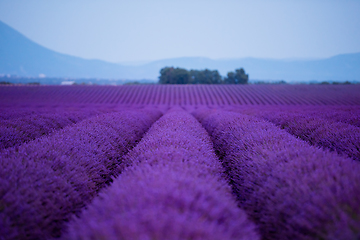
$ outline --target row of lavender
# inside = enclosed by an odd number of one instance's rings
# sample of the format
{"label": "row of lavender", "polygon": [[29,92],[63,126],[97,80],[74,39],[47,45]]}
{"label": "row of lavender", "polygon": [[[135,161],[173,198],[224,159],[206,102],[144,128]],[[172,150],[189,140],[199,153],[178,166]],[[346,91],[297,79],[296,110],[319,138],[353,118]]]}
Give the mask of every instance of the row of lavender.
{"label": "row of lavender", "polygon": [[60,236],[65,222],[87,205],[100,189],[112,182],[123,170],[127,169],[116,181],[101,200],[94,201],[89,207],[90,216],[69,225],[69,230],[63,238],[107,238],[141,239],[144,235],[164,239],[257,239],[258,235],[255,230],[255,225],[248,220],[246,214],[238,208],[224,177],[222,168],[215,155],[209,137],[199,123],[189,114],[179,110],[170,112],[155,124],[137,147],[127,155],[124,155],[141,137],[146,130],[160,115],[159,110],[147,110],[127,111],[96,116],[67,127],[51,135],[39,138],[15,148],[9,148],[0,153],[1,162],[0,179],[0,239],[43,239]]}
{"label": "row of lavender", "polygon": [[63,104],[55,106],[43,106],[39,107],[35,106],[29,106],[21,108],[16,108],[4,107],[0,108],[0,151],[5,148],[18,146],[22,144],[43,136],[53,133],[63,128],[93,116],[100,115],[105,113],[127,109],[139,109],[139,107],[133,106],[124,107],[104,105],[95,106],[89,105],[76,106],[76,105],[67,106]]}
{"label": "row of lavender", "polygon": [[119,163],[126,152],[136,144],[147,130],[161,115],[160,111],[153,109],[143,109],[131,111],[127,110],[95,116],[66,127],[52,134],[47,135],[16,147],[4,149],[0,154],[0,239],[46,239],[60,235],[64,223],[74,214],[78,213],[97,193],[100,189],[112,182],[112,177],[119,175]]}
{"label": "row of lavender", "polygon": [[223,106],[236,105],[344,105],[360,105],[360,85],[247,85],[157,85],[152,85],[99,86],[23,86],[0,87],[0,105],[59,104],[101,104],[144,105],[183,105],[181,106],[192,105]]}
{"label": "row of lavender", "polygon": [[61,109],[56,111],[53,109],[43,109],[40,111],[36,111],[31,108],[29,109],[22,109],[19,111],[4,109],[2,114],[0,114],[0,150],[10,147],[18,146],[41,136],[46,135],[82,120],[97,114],[101,114],[104,110],[94,109]]}
{"label": "row of lavender", "polygon": [[360,108],[356,107],[301,107],[287,106],[289,107],[276,108],[270,107],[244,108],[231,108],[232,111],[238,112],[258,117],[266,120],[276,125],[280,128],[285,130],[291,134],[316,146],[336,151],[338,154],[347,156],[356,160],[360,161]]}
{"label": "row of lavender", "polygon": [[[265,239],[355,239],[360,237],[360,189],[359,162],[311,146],[265,120],[237,113],[216,110],[190,108],[197,119],[180,109],[173,109],[157,121],[161,113],[154,109],[125,111],[91,117],[51,134],[12,148],[5,149],[0,155],[0,226],[0,238],[9,239],[43,239],[63,235],[63,239],[152,239],[258,239],[258,232]],[[262,112],[252,109],[241,109],[248,114],[257,114]],[[113,182],[111,186],[107,188],[97,197],[98,191]],[[127,154],[125,153],[138,142],[137,146]],[[88,209],[79,214],[86,204]],[[143,135],[154,121],[150,131]],[[63,224],[71,219],[70,224]],[[257,224],[257,229],[250,219]]]}
{"label": "row of lavender", "polygon": [[234,198],[231,194],[231,189],[227,183],[223,169],[215,154],[209,137],[198,121],[188,113],[179,109],[172,109],[154,124],[138,145],[125,157],[122,164],[126,170],[115,180],[111,187],[105,190],[80,216],[69,223],[69,229],[62,239],[180,239],[259,239],[253,223],[248,220],[245,212],[238,208]]}
{"label": "row of lavender", "polygon": [[[179,110],[168,113],[152,126],[150,130],[142,140],[124,159],[125,171],[115,180],[114,184],[100,195],[81,215],[70,222],[64,239],[88,239],[92,237],[108,239],[255,239],[258,231],[264,239],[356,239],[360,237],[360,175],[360,164],[356,161],[311,146],[307,143],[296,138],[266,121],[240,114],[211,109],[197,109],[194,114],[209,133],[222,166],[214,156],[206,133],[193,118]],[[227,188],[224,180],[230,183],[239,206],[257,225],[257,230],[240,209],[234,210],[232,204],[228,204],[227,193],[218,189]],[[229,207],[224,209],[224,203]],[[223,187],[218,186],[220,181]]]}
{"label": "row of lavender", "polygon": [[214,110],[197,110],[194,114],[211,136],[216,152],[222,162],[240,206],[258,226],[262,237],[268,239],[360,239],[360,163],[332,152],[313,147],[306,142],[296,138],[268,121],[239,113]]}
{"label": "row of lavender", "polygon": [[267,116],[273,113],[279,113],[300,114],[325,120],[328,122],[337,122],[346,123],[355,126],[360,127],[360,108],[357,106],[328,106],[324,107],[320,106],[294,106],[291,105],[287,106],[278,106],[274,107],[268,106],[246,107],[226,107],[225,110],[233,110],[247,114],[252,115],[256,115],[260,113]]}

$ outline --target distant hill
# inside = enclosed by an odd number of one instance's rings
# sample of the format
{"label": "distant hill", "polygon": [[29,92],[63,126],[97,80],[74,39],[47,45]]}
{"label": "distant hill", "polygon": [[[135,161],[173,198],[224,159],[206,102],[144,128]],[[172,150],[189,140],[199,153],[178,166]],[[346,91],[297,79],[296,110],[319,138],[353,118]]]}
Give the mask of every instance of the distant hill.
{"label": "distant hill", "polygon": [[4,23],[0,22],[0,74],[9,74],[21,76],[39,76],[40,73],[50,77],[74,77],[79,78],[83,77],[88,78],[122,78],[125,68],[119,65],[98,60],[87,60],[80,58],[58,53],[43,47],[30,40]]}
{"label": "distant hill", "polygon": [[213,69],[217,69],[224,77],[228,71],[232,71],[237,68],[243,67],[250,76],[250,79],[267,80],[303,81],[309,81],[313,80],[324,81],[344,81],[348,80],[353,81],[360,81],[360,53],[356,53],[354,54],[343,54],[326,59],[316,60],[283,60],[261,59],[251,58],[220,60],[214,60],[206,58],[181,58],[161,60],[149,63],[140,67],[138,67],[140,72],[146,73],[155,77],[159,75],[158,70],[159,69],[164,66],[168,66],[181,67],[189,69],[202,69],[206,68]]}
{"label": "distant hill", "polygon": [[0,21],[0,74],[8,74],[20,76],[35,77],[43,74],[49,77],[90,78],[102,78],[125,79],[135,80],[146,79],[157,81],[160,69],[166,66],[182,67],[188,69],[218,69],[221,75],[225,76],[228,71],[232,71],[237,68],[243,67],[250,76],[250,80],[284,80],[289,82],[294,81],[309,81],[313,80],[322,81],[360,81],[360,53],[338,55],[327,59],[309,60],[278,60],[249,58],[222,60],[213,60],[208,58],[194,57],[189,57],[159,60],[144,64],[124,65],[97,60],[88,60],[59,53],[43,47],[27,38],[15,30]]}

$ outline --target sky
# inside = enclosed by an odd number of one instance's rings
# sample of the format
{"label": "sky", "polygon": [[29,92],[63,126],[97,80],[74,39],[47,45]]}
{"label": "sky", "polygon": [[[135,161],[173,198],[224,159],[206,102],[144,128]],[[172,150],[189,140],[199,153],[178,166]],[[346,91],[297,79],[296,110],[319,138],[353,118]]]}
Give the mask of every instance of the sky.
{"label": "sky", "polygon": [[214,59],[224,59],[249,57],[281,59],[288,58],[325,58],[339,54],[360,52],[360,0],[125,0],[0,0],[0,20],[12,27],[40,45],[59,52],[88,59],[97,59],[118,63],[148,61],[180,57],[206,57]]}

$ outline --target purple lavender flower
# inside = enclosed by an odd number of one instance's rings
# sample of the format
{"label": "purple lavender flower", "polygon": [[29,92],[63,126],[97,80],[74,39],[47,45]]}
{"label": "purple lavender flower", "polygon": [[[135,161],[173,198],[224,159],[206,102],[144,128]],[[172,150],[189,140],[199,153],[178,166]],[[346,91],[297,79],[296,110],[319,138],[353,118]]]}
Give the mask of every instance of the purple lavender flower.
{"label": "purple lavender flower", "polygon": [[0,226],[0,236],[10,236],[6,239],[46,239],[52,236],[59,236],[64,222],[68,220],[71,215],[80,211],[97,193],[103,187],[112,181],[111,177],[119,174],[121,170],[120,165],[122,157],[138,142],[154,121],[160,117],[161,113],[156,110],[145,109],[136,111],[126,111],[96,116],[65,128],[50,136],[36,139],[17,148],[9,148],[0,153]]}
{"label": "purple lavender flower", "polygon": [[222,161],[230,180],[235,194],[240,204],[252,219],[259,225],[263,239],[356,239],[360,237],[360,174],[360,163],[311,146],[266,121],[237,113],[215,110],[198,110],[193,113],[200,121],[210,135],[217,153]]}
{"label": "purple lavender flower", "polygon": [[32,114],[32,112],[27,112],[26,115],[19,115],[15,117],[17,115],[4,114],[7,119],[5,120],[0,120],[0,150],[9,147],[18,146],[24,143],[35,139],[36,138],[46,135],[55,131],[82,120],[95,114],[101,112],[90,109],[86,111],[64,111],[53,113],[44,113]]}
{"label": "purple lavender flower", "polygon": [[[324,108],[318,108],[316,112],[307,110],[301,111],[301,108],[299,109],[288,107],[282,111],[272,108],[268,109],[254,108],[249,111],[245,110],[237,110],[243,112],[251,112],[250,114],[260,117],[275,124],[282,129],[284,129],[291,134],[310,143],[312,145],[323,147],[352,158],[356,160],[360,160],[360,128],[356,126],[348,124],[343,119],[350,115],[349,113],[339,113],[339,112],[331,114],[331,108],[326,109],[328,111],[320,110]],[[352,123],[356,124],[355,119]],[[335,119],[330,118],[334,116]],[[349,116],[349,122],[351,119]]]}
{"label": "purple lavender flower", "polygon": [[94,200],[80,216],[69,223],[68,233],[64,235],[64,239],[258,239],[254,224],[249,221],[245,213],[238,208],[231,194],[231,190],[223,176],[223,170],[215,155],[208,135],[198,122],[189,114],[178,109],[173,109],[154,124],[141,141],[125,158],[128,167],[114,182],[111,186],[101,193],[99,197]]}
{"label": "purple lavender flower", "polygon": [[63,104],[75,105],[77,104],[128,105],[175,105],[188,106],[186,105],[227,106],[245,105],[252,106],[286,105],[301,106],[312,106],[316,105],[327,106],[337,105],[340,106],[358,106],[360,102],[359,90],[360,84],[354,85],[331,85],[327,86],[319,85],[247,85],[243,86],[233,85],[169,85],[109,86],[40,86],[34,87],[24,86],[0,87],[0,106],[46,105]]}

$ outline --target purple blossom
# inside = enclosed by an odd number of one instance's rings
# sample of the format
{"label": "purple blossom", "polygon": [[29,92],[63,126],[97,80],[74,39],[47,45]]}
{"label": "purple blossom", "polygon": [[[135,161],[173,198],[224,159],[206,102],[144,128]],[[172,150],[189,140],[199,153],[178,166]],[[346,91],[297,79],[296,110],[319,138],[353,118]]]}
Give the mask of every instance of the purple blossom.
{"label": "purple blossom", "polygon": [[86,111],[65,111],[53,113],[44,113],[32,114],[32,110],[30,113],[25,111],[24,116],[23,114],[19,115],[13,114],[6,114],[6,120],[0,120],[0,150],[6,148],[20,145],[26,142],[33,140],[37,138],[48,134],[89,117],[96,114],[101,112],[90,109]]}
{"label": "purple blossom", "polygon": [[[138,85],[128,86],[0,86],[0,239],[50,239],[61,236],[66,239],[259,239],[257,232],[265,239],[360,239],[360,163],[349,158],[359,159],[360,85],[249,85],[245,86],[225,85]],[[185,112],[193,112],[200,123],[191,115]]]}
{"label": "purple blossom", "polygon": [[76,105],[81,104],[124,105],[122,106],[135,105],[165,105],[169,106],[178,105],[185,106],[190,105],[195,106],[200,105],[213,106],[217,107],[222,106],[235,106],[239,105],[260,106],[280,105],[307,106],[321,105],[322,106],[358,106],[360,103],[360,84],[350,85],[274,85],[270,84],[268,85],[186,85],[182,86],[176,85],[149,85],[99,86],[18,86],[4,87],[0,86],[0,106],[47,105],[61,104]]}
{"label": "purple blossom", "polygon": [[17,148],[9,148],[0,153],[0,226],[0,236],[9,236],[9,239],[46,239],[52,236],[59,236],[64,222],[68,220],[72,214],[79,212],[97,193],[100,189],[112,181],[111,177],[119,174],[121,169],[119,165],[124,154],[128,152],[141,138],[154,121],[160,117],[161,113],[156,110],[145,110],[127,111],[96,116],[83,121],[77,124],[66,127],[52,135],[36,139]]}
{"label": "purple blossom", "polygon": [[194,114],[211,136],[215,148],[222,161],[240,205],[259,226],[263,238],[268,239],[356,239],[360,237],[360,166],[359,162],[344,158],[332,153],[313,147],[271,124],[263,120],[237,113],[215,110],[194,111]]}
{"label": "purple blossom", "polygon": [[[265,110],[260,108],[254,108],[251,110],[251,114],[262,118],[273,123],[293,135],[308,142],[313,145],[329,149],[338,153],[346,155],[356,160],[360,160],[360,128],[345,122],[344,118],[351,120],[351,117],[347,118],[351,113],[343,111],[342,112],[338,111],[334,113],[331,113],[331,107],[325,112],[319,108],[315,111],[304,110],[288,107],[282,111],[270,108]],[[355,110],[352,114],[356,114],[360,118],[360,112]],[[242,112],[247,110],[237,110]],[[356,125],[356,120],[352,122]]]}
{"label": "purple blossom", "polygon": [[139,144],[130,152],[125,157],[127,168],[114,182],[111,186],[101,193],[99,197],[94,200],[80,216],[69,223],[68,233],[64,235],[64,239],[179,239],[258,239],[254,224],[249,221],[245,213],[238,208],[231,194],[231,190],[223,176],[223,170],[212,148],[209,136],[199,123],[189,114],[178,109],[173,109],[157,121],[145,135]]}

